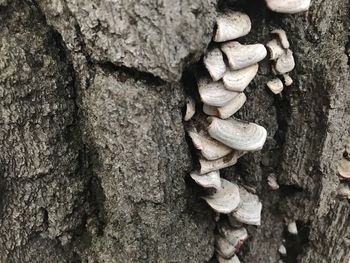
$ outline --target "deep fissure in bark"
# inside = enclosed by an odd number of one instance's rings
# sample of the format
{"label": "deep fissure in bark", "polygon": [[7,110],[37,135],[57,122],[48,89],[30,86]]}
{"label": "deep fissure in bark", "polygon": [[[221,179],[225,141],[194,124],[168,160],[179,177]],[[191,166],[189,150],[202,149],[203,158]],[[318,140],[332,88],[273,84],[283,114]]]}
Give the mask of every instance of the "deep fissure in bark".
{"label": "deep fissure in bark", "polygon": [[160,86],[165,84],[166,82],[160,78],[150,73],[137,70],[137,69],[124,66],[120,66],[116,65],[111,62],[97,62],[96,64],[101,67],[101,68],[107,72],[112,73],[112,74],[117,72],[119,76],[118,76],[121,81],[124,82],[128,79],[132,78],[133,79],[137,81],[142,81],[149,85]]}

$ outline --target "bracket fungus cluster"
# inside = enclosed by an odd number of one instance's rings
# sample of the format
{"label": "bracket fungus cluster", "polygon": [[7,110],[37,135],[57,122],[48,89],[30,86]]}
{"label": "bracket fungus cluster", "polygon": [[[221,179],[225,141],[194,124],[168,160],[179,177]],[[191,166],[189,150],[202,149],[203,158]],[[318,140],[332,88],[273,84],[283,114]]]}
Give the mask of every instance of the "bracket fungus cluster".
{"label": "bracket fungus cluster", "polygon": [[[293,56],[293,52],[290,49],[290,45],[286,33],[283,29],[276,29],[270,32],[276,37],[266,44],[266,45],[270,55],[270,59],[272,62],[272,71],[276,77],[267,83],[268,88],[275,94],[281,93],[284,87],[284,86],[288,86],[292,85],[293,81],[291,77],[287,74],[294,69],[295,65],[295,61]],[[284,81],[282,83],[281,77]]]}
{"label": "bracket fungus cluster", "polygon": [[[220,177],[220,169],[235,165],[240,157],[248,152],[261,150],[267,138],[267,132],[265,128],[257,124],[237,119],[233,116],[243,106],[247,99],[244,91],[258,73],[259,63],[266,57],[269,49],[270,58],[273,62],[273,71],[276,76],[282,76],[284,83],[278,77],[267,84],[275,94],[281,93],[283,86],[290,86],[293,81],[288,74],[295,66],[294,58],[285,31],[280,29],[273,30],[272,34],[276,37],[267,44],[267,48],[261,44],[242,44],[236,39],[248,34],[252,28],[252,24],[248,15],[238,11],[228,11],[217,17],[213,40],[203,58],[203,63],[206,69],[206,74],[196,74],[199,97],[201,101],[203,113],[195,114],[195,101],[191,98],[187,98],[187,108],[185,116],[186,129],[198,156],[198,168],[190,174],[191,178],[207,192],[206,196],[202,197],[211,208],[216,212],[217,232],[215,239],[215,245],[216,257],[218,262],[236,263],[240,261],[236,254],[242,245],[248,238],[247,225],[260,226],[261,220],[262,204],[257,196],[241,186]],[[311,1],[293,0],[266,0],[268,6],[271,10],[284,13],[293,13],[307,10]],[[279,186],[275,176],[270,176],[267,181],[272,190],[277,190]],[[289,223],[288,229],[291,233],[297,234],[295,221]],[[227,221],[219,220],[220,214],[227,214]],[[280,250],[281,255],[287,253]]]}
{"label": "bracket fungus cluster", "polygon": [[[207,72],[204,76],[198,77],[197,82],[199,97],[203,105],[202,109],[207,118],[195,119],[188,130],[188,134],[199,157],[199,168],[191,173],[191,178],[199,185],[207,190],[208,194],[203,198],[216,213],[228,215],[228,221],[225,226],[217,226],[218,232],[215,243],[216,254],[218,262],[240,262],[236,254],[243,243],[248,237],[248,233],[244,226],[249,225],[259,226],[261,222],[261,215],[262,205],[257,195],[249,192],[241,186],[220,177],[220,169],[234,165],[241,156],[250,151],[256,151],[262,149],[267,137],[267,132],[264,127],[254,123],[250,123],[233,117],[236,112],[243,106],[247,99],[244,91],[257,74],[259,67],[258,63],[267,56],[267,50],[263,44],[241,44],[235,39],[248,34],[251,29],[251,20],[245,13],[231,11],[219,16],[216,21],[216,30],[211,47],[203,58],[203,62]],[[188,99],[185,121],[189,121],[193,115],[193,103]]]}
{"label": "bracket fungus cluster", "polygon": [[[285,86],[291,86],[293,83],[293,79],[287,74],[295,68],[295,62],[293,54],[290,48],[290,44],[288,40],[286,32],[282,29],[275,29],[270,33],[276,37],[266,44],[272,63],[272,71],[276,77],[267,83],[268,88],[275,94],[280,94],[283,90]],[[265,0],[269,9],[275,12],[281,13],[292,14],[307,11],[311,4],[311,0]],[[268,178],[268,184],[271,190],[276,190],[280,188],[274,175],[270,175]],[[298,229],[295,221],[290,221],[287,224],[287,230],[292,235],[298,235]],[[282,243],[278,250],[279,254],[284,257],[287,253],[286,247]],[[338,193],[343,196],[347,195],[350,196],[350,190],[342,188]]]}
{"label": "bracket fungus cluster", "polygon": [[[283,81],[278,77],[271,80],[267,83],[268,88],[275,94],[278,94],[282,92],[284,86],[288,86],[292,85],[293,81],[291,77],[287,74],[294,69],[295,63],[293,53],[290,49],[290,45],[285,31],[281,29],[274,29],[271,33],[276,36],[273,40],[269,41],[266,45],[269,51],[270,55],[270,60],[272,60],[272,69],[274,74],[278,76],[282,77]],[[269,9],[275,12],[291,14],[307,11],[309,9],[311,2],[310,0],[266,0],[266,3]]]}

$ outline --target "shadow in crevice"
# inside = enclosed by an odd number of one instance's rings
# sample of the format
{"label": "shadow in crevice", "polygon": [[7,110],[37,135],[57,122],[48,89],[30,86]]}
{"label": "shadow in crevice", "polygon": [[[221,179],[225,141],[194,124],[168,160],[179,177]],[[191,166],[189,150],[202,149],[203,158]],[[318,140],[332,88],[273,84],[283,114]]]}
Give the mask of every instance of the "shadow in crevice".
{"label": "shadow in crevice", "polygon": [[279,191],[282,199],[283,198],[284,198],[293,196],[304,191],[303,189],[295,185],[280,185]]}
{"label": "shadow in crevice", "polygon": [[[191,156],[193,163],[192,169],[198,169],[199,167],[198,156],[197,151],[193,145],[192,141],[187,132],[191,129],[197,125],[193,125],[193,120],[197,120],[199,116],[202,111],[202,103],[197,103],[201,101],[198,91],[197,80],[199,77],[204,75],[207,73],[205,68],[203,64],[201,59],[200,61],[191,65],[185,69],[182,75],[181,82],[183,89],[185,97],[192,97],[196,102],[196,109],[195,114],[190,123],[183,120],[183,125],[186,132],[185,137]],[[182,111],[184,117],[186,110],[186,105],[183,106]]]}
{"label": "shadow in crevice", "polygon": [[293,235],[291,234],[286,230],[285,229],[284,236],[286,242],[285,246],[287,251],[287,254],[285,258],[284,257],[284,262],[289,263],[293,263],[298,262],[298,257],[304,252],[309,240],[310,225],[309,224],[305,224],[300,221],[297,221],[298,235]]}
{"label": "shadow in crevice", "polygon": [[[196,120],[202,117],[202,103],[198,103],[200,99],[197,86],[197,79],[201,76],[207,74],[205,67],[203,66],[202,59],[200,59],[199,62],[194,63],[185,69],[182,75],[181,82],[183,89],[185,97],[192,97],[196,102],[196,111],[195,115],[190,122],[183,121],[183,125],[185,130],[185,137],[191,158],[192,162],[191,170],[188,171],[185,180],[187,192],[189,197],[187,207],[188,205],[189,210],[193,210],[197,206],[199,206],[194,203],[204,203],[200,207],[205,206],[204,201],[199,197],[208,195],[208,191],[198,185],[192,180],[190,176],[190,172],[198,170],[200,167],[198,159],[198,152],[195,148],[190,137],[188,135],[187,131],[197,126]],[[186,104],[182,109],[183,116],[185,115],[186,109]]]}
{"label": "shadow in crevice", "polygon": [[72,255],[72,263],[81,263],[82,261],[81,257],[75,252],[73,252]]}
{"label": "shadow in crevice", "polygon": [[4,210],[5,210],[6,198],[6,189],[8,189],[8,184],[6,179],[5,178],[5,167],[6,161],[2,159],[0,159],[0,211],[1,215],[5,215],[6,214]]}
{"label": "shadow in crevice", "polygon": [[106,226],[106,213],[104,209],[104,205],[106,198],[104,192],[104,190],[101,184],[101,179],[96,176],[97,175],[92,175],[90,180],[88,184],[89,194],[90,194],[89,199],[89,203],[91,204],[92,208],[93,209],[92,214],[96,215],[96,221],[95,223],[97,228],[97,232],[96,235],[99,236],[103,235],[103,231],[105,226]]}
{"label": "shadow in crevice", "polygon": [[248,0],[219,0],[218,5],[218,11],[223,12],[226,10],[242,11],[246,13],[250,16],[255,17],[262,13],[261,11],[265,10],[266,8],[264,1]]}
{"label": "shadow in crevice", "polygon": [[90,150],[84,145],[82,151],[81,149],[80,158],[81,170],[82,176],[88,178],[86,185],[85,195],[87,206],[85,213],[82,217],[81,225],[75,229],[73,237],[73,242],[76,246],[77,249],[75,254],[78,257],[76,262],[80,262],[80,253],[89,248],[92,244],[94,237],[98,237],[103,235],[106,224],[106,213],[104,209],[104,205],[106,197],[105,196],[101,181],[96,175],[94,171],[99,165],[93,160],[98,160],[98,155]]}
{"label": "shadow in crevice", "polygon": [[157,86],[165,85],[166,82],[160,78],[152,74],[147,72],[139,71],[138,69],[119,65],[117,65],[113,63],[108,61],[109,62],[97,62],[95,63],[103,69],[106,73],[113,74],[117,73],[120,81],[124,82],[128,80],[128,79],[132,79],[136,81],[141,81],[147,84]]}
{"label": "shadow in crevice", "polygon": [[350,37],[349,35],[348,41],[345,46],[345,53],[348,57],[348,66],[350,66]]}
{"label": "shadow in crevice", "polygon": [[277,119],[278,128],[274,136],[274,140],[278,143],[277,144],[282,146],[286,141],[286,135],[289,127],[288,122],[290,118],[291,114],[291,108],[290,103],[287,98],[286,96],[275,96],[275,98],[274,105],[276,109]]}

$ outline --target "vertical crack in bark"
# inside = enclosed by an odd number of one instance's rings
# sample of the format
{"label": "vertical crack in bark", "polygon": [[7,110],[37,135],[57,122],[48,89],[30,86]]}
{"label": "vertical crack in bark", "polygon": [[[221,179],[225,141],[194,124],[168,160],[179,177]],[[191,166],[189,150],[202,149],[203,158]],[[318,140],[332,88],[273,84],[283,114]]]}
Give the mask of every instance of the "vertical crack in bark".
{"label": "vertical crack in bark", "polygon": [[[13,133],[13,138],[20,137],[21,141],[13,144],[19,149],[7,149],[4,145],[4,152],[21,155],[24,150],[26,164],[17,163],[21,157],[13,156],[13,167],[6,167],[10,175],[8,187],[3,185],[7,192],[14,188],[16,192],[9,193],[14,200],[8,199],[7,210],[4,214],[2,229],[8,236],[1,236],[1,243],[8,242],[0,255],[2,260],[21,260],[40,247],[40,242],[47,241],[43,248],[43,254],[37,255],[42,257],[46,251],[55,248],[59,251],[67,249],[67,258],[70,257],[71,248],[67,248],[63,243],[73,230],[68,228],[80,220],[80,214],[84,206],[84,198],[77,201],[74,195],[71,200],[64,195],[68,192],[65,187],[67,182],[71,182],[73,195],[78,194],[80,183],[84,184],[84,179],[80,178],[80,166],[75,176],[71,174],[77,163],[73,162],[71,167],[66,167],[68,160],[74,161],[74,154],[78,152],[79,138],[77,113],[78,109],[74,103],[76,98],[74,90],[74,77],[67,72],[73,72],[66,51],[58,34],[49,29],[44,16],[32,1],[14,1],[7,11],[9,19],[18,19],[18,32],[11,36],[4,34],[4,43],[12,44],[14,40],[18,41],[18,45],[7,50],[11,56],[13,64],[7,62],[5,57],[5,66],[18,66],[13,82],[5,83],[6,91],[12,96],[12,114],[19,118],[28,116],[32,117],[8,125],[2,121],[3,130],[10,129],[9,133]],[[71,206],[67,210],[61,209],[66,199]],[[34,36],[31,44],[26,37],[25,33],[29,37]],[[30,83],[22,83],[21,77]],[[26,69],[22,68],[22,59]],[[2,17],[6,22],[8,17]],[[50,191],[55,192],[50,197]],[[48,130],[41,130],[44,126]],[[68,157],[61,157],[66,153]],[[13,216],[17,220],[10,220]],[[50,184],[57,188],[52,189]],[[23,207],[28,204],[28,209]],[[20,80],[16,81],[17,75]],[[4,168],[9,165],[5,163]],[[21,92],[26,95],[21,96]],[[18,250],[22,252],[20,256]]]}
{"label": "vertical crack in bark", "polygon": [[285,230],[284,233],[284,237],[286,241],[287,257],[286,255],[285,260],[284,262],[289,263],[293,263],[298,262],[298,257],[304,252],[305,248],[309,241],[310,224],[305,224],[301,221],[297,221],[298,234],[297,235],[293,235],[289,233],[289,232]]}
{"label": "vertical crack in bark", "polygon": [[345,46],[345,53],[348,57],[348,66],[350,66],[350,36],[349,34],[348,41]]}
{"label": "vertical crack in bark", "polygon": [[[85,214],[81,215],[81,222],[78,228],[70,230],[73,232],[72,242],[79,242],[84,235],[88,219],[96,213],[98,221],[95,223],[100,226],[104,224],[99,215],[101,207],[103,209],[103,202],[95,202],[98,195],[96,189],[98,188],[94,183],[94,178],[91,173],[91,169],[89,161],[89,153],[83,141],[82,132],[82,125],[79,106],[80,83],[78,73],[74,70],[72,54],[69,51],[64,42],[60,33],[47,23],[45,15],[36,1],[32,0],[27,2],[33,3],[36,7],[37,11],[45,25],[50,28],[52,38],[53,38],[59,51],[60,60],[65,63],[70,70],[72,79],[71,83],[69,85],[73,89],[72,99],[74,103],[73,121],[67,128],[67,138],[72,138],[76,144],[80,146],[78,153],[78,168],[75,175],[83,177],[85,189],[80,198],[85,207]],[[65,248],[72,257],[73,262],[80,262],[79,255],[73,251],[73,247],[67,247]],[[44,210],[44,222],[48,222],[48,218],[49,216],[47,210]],[[87,55],[87,61],[89,61],[89,57]]]}

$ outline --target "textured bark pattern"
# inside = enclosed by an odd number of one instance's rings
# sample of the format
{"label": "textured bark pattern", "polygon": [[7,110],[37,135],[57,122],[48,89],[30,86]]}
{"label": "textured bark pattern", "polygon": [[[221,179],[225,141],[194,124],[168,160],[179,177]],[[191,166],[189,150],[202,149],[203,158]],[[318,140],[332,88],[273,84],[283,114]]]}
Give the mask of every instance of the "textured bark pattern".
{"label": "textured bark pattern", "polygon": [[[136,1],[62,0],[12,1],[0,0],[0,183],[1,187],[0,240],[0,262],[208,262],[213,254],[214,221],[212,212],[198,197],[197,188],[187,177],[192,168],[190,153],[185,138],[180,111],[184,104],[184,92],[179,81],[185,67],[197,61],[210,41],[216,9],[215,1]],[[295,83],[280,96],[273,96],[264,85],[272,77],[267,60],[262,63],[257,77],[247,89],[248,100],[237,116],[264,126],[268,131],[267,143],[262,151],[245,155],[236,166],[226,169],[221,175],[255,190],[263,202],[262,227],[248,227],[250,238],[238,255],[242,262],[278,262],[280,257],[277,251],[284,238],[287,249],[286,262],[348,262],[350,258],[349,202],[336,198],[336,190],[339,180],[336,174],[336,165],[342,154],[342,145],[350,135],[350,69],[346,49],[349,39],[349,4],[347,0],[326,1],[314,0],[309,12],[296,15],[279,15],[267,10],[263,1],[232,1],[219,1],[219,11],[228,8],[247,12],[252,19],[253,31],[241,41],[247,43],[267,43],[271,28],[281,27],[287,31],[297,65],[292,74]],[[297,221],[300,233],[296,238],[288,235],[285,228],[285,219]],[[281,189],[270,192],[265,178],[272,173],[277,176]],[[196,90],[196,85],[187,77],[186,90]]]}
{"label": "textured bark pattern", "polygon": [[[216,0],[198,0],[174,1],[170,0],[152,1],[131,1],[127,0],[121,1],[106,1],[100,0],[96,1],[74,0],[40,0],[44,9],[49,11],[49,16],[56,20],[56,26],[60,28],[68,43],[75,41],[73,32],[77,29],[71,26],[73,19],[86,46],[86,50],[93,60],[99,62],[112,62],[116,64],[138,69],[138,70],[151,73],[166,80],[179,80],[185,64],[201,55],[211,37]],[[68,20],[62,19],[68,11],[72,15]]]}
{"label": "textured bark pattern", "polygon": [[0,115],[0,138],[1,142],[0,161],[1,187],[0,262],[62,262],[67,257],[63,255],[62,244],[69,242],[75,229],[81,224],[85,199],[85,179],[80,175],[79,148],[79,137],[76,138],[75,120],[76,110],[74,100],[73,79],[70,73],[72,68],[67,65],[62,47],[55,41],[55,37],[45,24],[43,17],[38,16],[38,11],[35,7],[19,2],[1,10],[0,21],[1,42],[0,51]]}
{"label": "textured bark pattern", "polygon": [[[158,78],[131,70],[123,70],[107,64],[100,65],[86,62],[90,60],[82,40],[75,40],[76,49],[72,48],[72,59],[66,56],[66,47],[61,46],[60,37],[46,25],[45,20],[37,6],[29,1],[25,3],[15,2],[1,10],[1,138],[2,211],[0,232],[1,262],[69,262],[77,261],[100,262],[207,262],[213,254],[213,222],[210,211],[193,195],[190,187],[186,187],[185,178],[191,168],[191,162],[183,131],[180,111],[183,103],[182,87],[178,84],[166,84]],[[208,40],[208,36],[198,35],[198,54]],[[90,72],[89,83],[81,84],[80,80],[84,77],[86,67]],[[180,76],[182,70],[180,66],[174,68]],[[73,65],[82,75],[72,72]]]}
{"label": "textured bark pattern", "polygon": [[183,99],[179,86],[156,85],[121,74],[97,70],[92,85],[82,93],[82,105],[85,140],[94,155],[92,166],[94,176],[98,177],[102,189],[104,202],[99,204],[99,208],[103,207],[103,220],[105,224],[101,235],[92,237],[91,246],[86,253],[87,257],[94,262],[204,262],[209,260],[213,252],[213,225],[210,212],[204,205],[195,205],[191,191],[186,190],[185,177],[191,166],[190,158],[184,137],[179,105]]}

